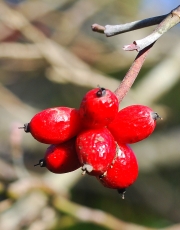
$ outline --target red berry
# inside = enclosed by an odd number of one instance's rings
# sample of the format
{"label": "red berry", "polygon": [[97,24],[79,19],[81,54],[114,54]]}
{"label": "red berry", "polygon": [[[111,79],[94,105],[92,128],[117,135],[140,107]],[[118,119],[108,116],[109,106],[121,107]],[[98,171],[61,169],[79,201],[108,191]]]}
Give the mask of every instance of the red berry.
{"label": "red berry", "polygon": [[98,128],[100,129],[96,129],[86,130],[77,136],[76,143],[76,148],[78,155],[80,161],[82,165],[82,170],[87,173],[91,175],[101,175],[107,170],[115,156],[116,152],[116,145],[113,137],[109,131],[105,128]]}
{"label": "red berry", "polygon": [[108,89],[100,88],[95,88],[86,93],[81,103],[79,111],[81,119],[82,119],[83,126],[86,128],[96,128],[103,127],[107,125],[114,119],[118,112],[118,100],[115,94],[109,90]]}
{"label": "red berry", "polygon": [[154,130],[156,125],[156,121],[159,116],[157,113],[153,112],[154,111],[150,108],[146,106],[142,105],[131,105],[119,111],[116,117],[108,126],[108,128],[118,143],[134,143],[142,140],[148,137]]}
{"label": "red berry", "polygon": [[30,132],[34,138],[40,142],[47,144],[58,144],[68,140],[75,136],[79,133],[80,129],[80,120],[78,110],[74,109],[75,108],[61,107],[57,107],[55,108],[50,108],[42,111],[38,113],[31,119],[30,123],[24,125],[24,128],[25,132]]}
{"label": "red berry", "polygon": [[138,174],[138,165],[136,157],[133,151],[128,145],[122,144],[118,146],[117,154],[110,168],[108,168],[107,172],[103,175],[97,178],[104,186],[109,188],[116,189],[122,191],[126,188],[133,184],[137,178]]}
{"label": "red berry", "polygon": [[50,145],[47,149],[43,160],[42,158],[37,165],[34,166],[39,165],[42,167],[45,167],[50,171],[54,173],[58,173],[58,174],[70,172],[75,170],[79,168],[81,165],[78,158],[76,151],[75,142],[75,138],[72,139],[60,144],[54,145]]}

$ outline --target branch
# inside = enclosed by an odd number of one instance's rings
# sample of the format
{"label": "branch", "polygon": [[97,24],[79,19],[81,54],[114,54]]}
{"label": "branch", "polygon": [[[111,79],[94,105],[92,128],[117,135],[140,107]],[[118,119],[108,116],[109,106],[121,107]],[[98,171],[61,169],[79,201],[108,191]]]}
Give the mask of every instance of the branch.
{"label": "branch", "polygon": [[39,52],[40,55],[51,65],[52,69],[51,73],[50,80],[53,80],[57,82],[70,82],[78,85],[96,87],[98,83],[103,82],[103,87],[112,87],[112,90],[116,88],[119,82],[118,80],[109,78],[92,70],[89,66],[77,58],[76,56],[69,52],[63,47],[52,40],[45,37],[45,35],[34,26],[20,13],[4,4],[0,1],[0,13],[1,17],[0,20],[8,26],[15,30],[19,30],[27,39],[33,42]]}
{"label": "branch", "polygon": [[115,217],[110,214],[100,210],[89,208],[85,206],[77,204],[71,201],[66,198],[56,195],[53,200],[53,205],[56,209],[73,217],[81,221],[93,223],[106,228],[108,229],[117,230],[168,230],[178,230],[180,226],[179,224],[164,228],[158,229],[160,228],[154,228],[143,226],[137,225],[139,224],[129,223],[121,220]]}
{"label": "branch", "polygon": [[136,21],[124,24],[116,25],[110,25],[102,26],[97,24],[93,24],[92,27],[92,29],[94,32],[103,33],[108,37],[114,36],[119,34],[135,30],[151,26],[159,24],[167,15],[161,15],[163,16],[159,16]]}
{"label": "branch", "polygon": [[[60,0],[62,1],[55,0],[49,4],[47,2],[39,0],[37,0],[32,2],[27,0],[25,4],[19,4],[16,8],[17,11],[22,13],[26,15],[27,18],[31,21],[35,21],[39,19],[40,17],[44,17],[45,15],[49,14],[57,9],[58,9],[63,6],[64,3],[65,5],[65,0]],[[0,41],[4,41],[13,35],[13,34],[18,31],[10,27],[7,27],[5,24],[1,23],[0,32]],[[38,9],[39,10],[34,10],[34,9]],[[67,4],[67,1],[66,2]]]}
{"label": "branch", "polygon": [[33,59],[37,60],[38,59],[42,59],[42,56],[37,48],[34,44],[23,44],[15,42],[1,42],[0,45],[0,58],[5,58],[22,59]]}
{"label": "branch", "polygon": [[145,27],[149,25],[152,25],[156,23],[161,22],[157,27],[152,34],[141,40],[134,41],[132,44],[124,46],[124,50],[128,51],[137,50],[139,53],[136,58],[131,67],[117,89],[116,88],[115,94],[117,95],[119,102],[120,103],[123,99],[131,87],[135,80],[148,54],[150,49],[159,38],[166,32],[171,28],[180,22],[180,5],[176,8],[167,15],[165,15],[153,18],[143,20],[143,21],[134,22],[129,24],[121,25],[121,32],[120,30],[117,26],[111,27],[113,26],[107,27],[109,26],[104,27],[97,24],[92,25],[92,30],[98,32],[102,33],[103,31],[107,36],[107,31],[108,27],[109,29],[108,31],[109,35],[114,35],[120,33],[129,31],[133,28],[137,28],[136,29]]}
{"label": "branch", "polygon": [[[42,200],[48,201],[52,202],[52,207],[77,219],[84,222],[89,222],[114,230],[152,230],[155,228],[150,228],[130,223],[125,222],[115,217],[110,214],[103,211],[99,210],[92,209],[87,207],[73,202],[61,195],[59,195],[59,191],[55,191],[49,184],[44,181],[40,180],[40,178],[35,178],[30,176],[26,178],[22,179],[10,184],[8,188],[8,195],[24,205],[21,201],[22,200],[27,202],[31,199],[31,195],[38,193],[38,199],[40,203]],[[33,209],[36,214],[38,209],[35,204],[33,205]],[[7,221],[6,216],[0,217],[3,222]],[[23,221],[23,217],[20,215],[17,219]],[[14,206],[11,207],[14,209]],[[1,228],[1,222],[0,225]]]}
{"label": "branch", "polygon": [[[24,178],[15,182],[10,184],[7,189],[7,194],[12,197],[16,200],[22,200],[26,199],[28,203],[29,199],[31,199],[31,194],[38,193],[38,201],[46,200],[46,204],[52,204],[53,211],[55,207],[60,212],[71,216],[76,219],[80,221],[93,223],[104,227],[108,229],[117,230],[159,230],[157,228],[152,228],[131,223],[126,222],[113,216],[109,213],[105,212],[101,210],[93,209],[76,203],[71,201],[66,197],[59,194],[59,190],[55,191],[51,184],[39,177],[33,177],[29,176],[31,177]],[[178,224],[173,226],[160,229],[161,230],[178,230],[180,226]],[[1,218],[2,222],[7,221],[6,216],[3,215]],[[18,220],[24,221],[24,219],[20,214]],[[37,209],[33,210],[37,214]],[[27,209],[26,208],[23,203],[23,208]],[[37,206],[33,205],[33,208]],[[42,193],[42,198],[41,196]],[[13,205],[12,208],[13,210]],[[31,211],[30,214],[31,216]],[[0,226],[1,228],[1,223]]]}
{"label": "branch", "polygon": [[153,32],[153,33],[146,37],[140,40],[137,40],[132,43],[134,44],[127,45],[122,48],[126,51],[131,51],[135,50],[139,51],[143,50],[143,49],[156,41],[166,32],[174,26],[178,24],[180,21],[180,6],[178,6],[178,7],[171,11],[165,18],[157,27]]}
{"label": "branch", "polygon": [[93,24],[92,26],[92,30],[96,32],[103,33],[108,37],[127,32],[143,28],[154,25],[159,24],[152,34],[140,40],[137,40],[133,42],[133,43],[129,45],[126,45],[122,48],[126,51],[131,51],[135,50],[139,51],[143,50],[143,49],[156,41],[166,32],[174,26],[180,22],[180,6],[177,7],[169,13],[170,14],[149,18],[129,23],[118,25],[110,25],[102,26],[97,24]]}
{"label": "branch", "polygon": [[[0,229],[2,230],[6,230],[23,229],[30,225],[30,223],[33,223],[39,217],[41,213],[47,206],[47,201],[48,201],[46,196],[43,192],[36,190],[38,191],[33,191],[23,197],[21,197],[14,203],[13,203],[11,207],[1,214],[0,221]],[[51,228],[47,228],[45,229],[49,229]]]}
{"label": "branch", "polygon": [[61,196],[56,196],[53,201],[53,203],[54,207],[60,211],[65,213],[81,221],[94,223],[109,229],[116,230],[153,230],[153,228],[144,227],[136,224],[130,223],[125,222],[115,217],[110,214],[103,211],[90,208],[75,203]]}

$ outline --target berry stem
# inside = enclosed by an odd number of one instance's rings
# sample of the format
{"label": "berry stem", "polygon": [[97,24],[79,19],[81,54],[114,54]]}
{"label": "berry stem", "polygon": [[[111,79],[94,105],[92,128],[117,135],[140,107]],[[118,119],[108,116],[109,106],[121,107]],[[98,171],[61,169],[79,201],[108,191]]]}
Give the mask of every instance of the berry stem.
{"label": "berry stem", "polygon": [[123,80],[120,84],[118,88],[115,91],[115,93],[118,99],[119,103],[121,102],[126,95],[133,84],[140,71],[141,68],[150,50],[154,44],[155,43],[153,43],[139,52],[134,61],[129,70],[126,74]]}

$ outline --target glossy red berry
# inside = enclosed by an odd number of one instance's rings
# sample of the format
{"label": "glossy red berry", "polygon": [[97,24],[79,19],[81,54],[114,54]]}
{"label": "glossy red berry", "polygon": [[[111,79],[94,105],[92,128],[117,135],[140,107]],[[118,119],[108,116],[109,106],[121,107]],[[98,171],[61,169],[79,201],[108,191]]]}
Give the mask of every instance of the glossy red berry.
{"label": "glossy red berry", "polygon": [[86,93],[86,94],[82,100],[79,110],[80,116],[82,120],[82,123],[85,128],[97,128],[106,126],[114,119],[118,112],[118,100],[115,94],[109,90],[108,89],[100,88],[95,88]]}
{"label": "glossy red berry", "polygon": [[96,129],[86,130],[77,136],[76,143],[76,148],[79,159],[82,165],[82,170],[87,173],[91,175],[102,175],[108,168],[113,160],[116,153],[116,145],[113,137],[107,128],[98,128],[100,129]]}
{"label": "glossy red berry", "polygon": [[114,189],[118,189],[121,193],[122,192],[128,187],[134,183],[137,178],[138,174],[138,165],[136,157],[133,151],[128,145],[122,144],[118,146],[117,154],[111,166],[104,175],[97,177],[98,180],[106,187]]}
{"label": "glossy red berry", "polygon": [[108,128],[118,143],[134,143],[142,140],[148,137],[154,130],[156,125],[156,121],[159,117],[160,118],[158,114],[154,112],[153,111],[152,109],[147,106],[141,105],[131,105],[119,111],[116,117],[108,126]]}
{"label": "glossy red berry", "polygon": [[75,138],[60,144],[54,145],[50,145],[47,149],[44,158],[40,160],[38,164],[34,165],[40,165],[41,167],[45,167],[50,171],[57,174],[66,173],[73,171],[79,168],[81,165],[78,158],[76,151],[75,142]]}
{"label": "glossy red berry", "polygon": [[30,132],[34,138],[40,142],[47,144],[58,144],[68,140],[75,136],[79,133],[80,129],[80,120],[78,110],[77,110],[73,108],[63,107],[57,107],[55,108],[50,108],[42,111],[38,113],[31,119],[30,123],[24,125],[24,128],[25,132]]}

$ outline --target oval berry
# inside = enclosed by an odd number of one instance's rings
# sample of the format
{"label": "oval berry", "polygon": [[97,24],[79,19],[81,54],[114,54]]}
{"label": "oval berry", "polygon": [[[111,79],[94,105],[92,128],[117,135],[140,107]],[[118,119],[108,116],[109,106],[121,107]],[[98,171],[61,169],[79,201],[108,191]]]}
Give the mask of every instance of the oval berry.
{"label": "oval berry", "polygon": [[82,165],[82,170],[87,173],[91,175],[100,175],[104,173],[108,168],[113,160],[116,153],[116,145],[113,137],[109,131],[105,128],[98,128],[100,129],[96,129],[86,130],[77,136],[76,143],[76,148],[79,159]]}
{"label": "oval berry", "polygon": [[81,165],[78,158],[76,151],[75,142],[75,138],[72,139],[67,141],[63,143],[55,145],[50,145],[47,149],[44,158],[40,160],[38,164],[36,164],[42,166],[40,167],[45,167],[50,171],[54,173],[58,173],[59,174],[63,173],[67,173],[75,170],[79,168]]}
{"label": "oval berry", "polygon": [[54,108],[50,108],[42,111],[38,113],[31,119],[30,123],[24,125],[25,132],[30,132],[33,137],[40,142],[47,144],[58,144],[68,140],[75,136],[79,133],[80,129],[80,120],[78,110],[74,109],[75,108],[61,107],[58,107]]}
{"label": "oval berry", "polygon": [[136,157],[133,151],[128,145],[122,144],[118,146],[117,154],[110,168],[108,168],[107,172],[103,175],[97,178],[104,186],[109,188],[116,189],[122,191],[134,183],[137,178],[138,174],[138,165]]}
{"label": "oval berry", "polygon": [[95,88],[86,93],[81,103],[79,110],[80,116],[82,120],[82,123],[85,128],[98,128],[103,127],[107,125],[114,119],[118,112],[118,100],[115,94],[109,90],[108,89],[100,88]]}
{"label": "oval berry", "polygon": [[157,119],[160,116],[156,113],[150,108],[146,106],[142,105],[131,105],[119,111],[116,117],[108,126],[108,128],[118,143],[134,143],[142,140],[146,138],[151,135],[155,128]]}

